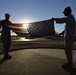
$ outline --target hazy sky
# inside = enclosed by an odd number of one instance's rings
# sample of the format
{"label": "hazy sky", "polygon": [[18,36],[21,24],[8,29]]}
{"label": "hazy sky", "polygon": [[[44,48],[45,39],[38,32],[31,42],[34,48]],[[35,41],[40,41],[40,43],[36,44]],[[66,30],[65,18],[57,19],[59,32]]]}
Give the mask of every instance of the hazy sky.
{"label": "hazy sky", "polygon": [[[0,19],[4,19],[4,14],[6,13],[10,13],[11,15],[11,16],[10,20],[14,23],[30,22],[34,22],[44,20],[51,19],[53,17],[64,17],[63,13],[62,13],[65,7],[70,6],[72,8],[73,12],[73,13],[76,19],[76,0],[0,0]],[[60,32],[63,31],[64,27],[63,23],[62,26],[60,23],[60,25],[55,23],[55,28],[56,32]]]}

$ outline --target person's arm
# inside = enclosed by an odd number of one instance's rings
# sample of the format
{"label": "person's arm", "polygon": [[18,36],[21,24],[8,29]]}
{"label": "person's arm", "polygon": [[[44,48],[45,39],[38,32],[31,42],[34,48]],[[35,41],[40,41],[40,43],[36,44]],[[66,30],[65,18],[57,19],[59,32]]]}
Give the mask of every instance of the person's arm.
{"label": "person's arm", "polygon": [[52,18],[53,21],[56,21],[56,23],[65,23],[66,19],[67,18]]}
{"label": "person's arm", "polygon": [[0,30],[1,28],[2,22],[0,20]]}
{"label": "person's arm", "polygon": [[69,16],[62,18],[53,18],[54,21],[55,19],[56,23],[66,23],[70,21],[74,18],[71,14],[70,16]]}
{"label": "person's arm", "polygon": [[67,19],[68,18],[55,18],[56,23],[66,23]]}

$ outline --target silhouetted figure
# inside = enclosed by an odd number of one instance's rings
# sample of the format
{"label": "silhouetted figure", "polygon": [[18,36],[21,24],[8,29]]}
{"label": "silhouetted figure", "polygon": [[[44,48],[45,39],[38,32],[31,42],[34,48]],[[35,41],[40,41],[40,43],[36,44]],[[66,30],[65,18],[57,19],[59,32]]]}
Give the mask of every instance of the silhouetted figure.
{"label": "silhouetted figure", "polygon": [[12,23],[9,21],[10,16],[7,12],[7,14],[5,14],[5,19],[0,22],[0,26],[2,26],[2,30],[1,37],[3,45],[4,58],[2,58],[7,60],[12,58],[13,57],[8,54],[11,44],[11,39],[10,28],[7,26]]}
{"label": "silhouetted figure", "polygon": [[65,52],[68,62],[69,63],[65,63],[61,66],[68,67],[72,67],[73,65],[73,60],[72,49],[75,37],[75,19],[73,15],[72,14],[71,15],[72,11],[71,7],[66,7],[63,12],[65,16],[64,18],[53,18],[51,19],[56,21],[56,23],[65,23],[65,29],[64,33],[65,41]]}

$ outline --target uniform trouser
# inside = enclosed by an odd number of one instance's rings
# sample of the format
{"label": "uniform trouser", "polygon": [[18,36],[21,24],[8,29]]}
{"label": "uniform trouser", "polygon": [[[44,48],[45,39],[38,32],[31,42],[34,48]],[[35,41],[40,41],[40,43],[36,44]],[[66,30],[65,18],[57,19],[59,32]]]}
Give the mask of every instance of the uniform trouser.
{"label": "uniform trouser", "polygon": [[72,49],[74,41],[74,37],[65,37],[65,42],[64,40],[65,44],[65,52],[68,62],[68,63],[72,63],[73,60]]}
{"label": "uniform trouser", "polygon": [[3,47],[3,51],[5,55],[7,55],[9,51],[11,44],[11,37],[7,37],[9,38],[2,38]]}

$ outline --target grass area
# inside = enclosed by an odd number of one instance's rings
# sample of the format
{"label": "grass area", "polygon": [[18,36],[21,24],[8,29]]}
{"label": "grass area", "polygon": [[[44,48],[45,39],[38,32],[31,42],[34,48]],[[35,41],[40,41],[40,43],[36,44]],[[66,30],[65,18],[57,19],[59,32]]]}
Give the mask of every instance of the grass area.
{"label": "grass area", "polygon": [[[10,50],[17,50],[22,49],[26,49],[33,48],[31,49],[38,48],[50,48],[63,49],[64,47],[64,40],[41,40],[39,41],[13,41],[11,42],[11,46]],[[2,53],[2,43],[0,43],[0,53]],[[73,50],[74,49],[76,49],[76,42],[74,42]]]}

